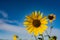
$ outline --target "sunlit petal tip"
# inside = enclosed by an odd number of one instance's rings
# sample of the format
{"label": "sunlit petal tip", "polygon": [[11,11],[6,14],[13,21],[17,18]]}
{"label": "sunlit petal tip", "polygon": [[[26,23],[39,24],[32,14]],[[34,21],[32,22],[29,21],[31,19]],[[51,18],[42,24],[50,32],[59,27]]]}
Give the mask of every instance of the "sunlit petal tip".
{"label": "sunlit petal tip", "polygon": [[41,17],[43,17],[43,13],[41,13]]}
{"label": "sunlit petal tip", "polygon": [[37,11],[35,11],[35,16],[37,16]]}
{"label": "sunlit petal tip", "polygon": [[39,14],[42,12],[38,11]]}

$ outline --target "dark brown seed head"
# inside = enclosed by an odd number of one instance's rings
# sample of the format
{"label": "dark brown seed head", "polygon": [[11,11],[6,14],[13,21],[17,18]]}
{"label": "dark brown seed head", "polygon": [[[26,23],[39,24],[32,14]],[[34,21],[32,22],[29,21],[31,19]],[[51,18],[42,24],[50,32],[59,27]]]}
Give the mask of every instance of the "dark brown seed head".
{"label": "dark brown seed head", "polygon": [[49,20],[53,20],[54,17],[49,15],[48,18]]}
{"label": "dark brown seed head", "polygon": [[40,26],[41,24],[40,20],[33,20],[33,23],[32,23],[35,28],[36,26],[36,28]]}

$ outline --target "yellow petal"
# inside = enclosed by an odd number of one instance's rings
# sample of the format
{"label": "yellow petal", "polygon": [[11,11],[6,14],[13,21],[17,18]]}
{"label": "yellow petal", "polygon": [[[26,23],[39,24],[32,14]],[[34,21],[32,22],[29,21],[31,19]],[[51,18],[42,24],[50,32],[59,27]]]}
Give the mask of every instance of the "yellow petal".
{"label": "yellow petal", "polygon": [[22,23],[25,25],[23,26],[31,26],[32,24],[33,23],[26,22]]}
{"label": "yellow petal", "polygon": [[29,26],[25,28],[27,29],[25,30],[29,30],[31,27],[32,26]]}
{"label": "yellow petal", "polygon": [[33,11],[31,17],[34,18],[35,17],[35,13]]}
{"label": "yellow petal", "polygon": [[32,23],[33,20],[25,20],[25,22]]}
{"label": "yellow petal", "polygon": [[26,18],[31,20],[34,19],[30,16],[26,16]]}
{"label": "yellow petal", "polygon": [[53,20],[49,20],[51,24],[53,21]]}
{"label": "yellow petal", "polygon": [[34,19],[32,20],[37,19],[37,12],[35,11],[34,13],[33,11],[31,16],[32,18]]}
{"label": "yellow petal", "polygon": [[38,17],[39,21],[43,16],[43,14],[40,14]]}
{"label": "yellow petal", "polygon": [[41,28],[43,31],[47,30],[48,26],[45,25],[41,25]]}
{"label": "yellow petal", "polygon": [[24,21],[32,22],[34,20],[30,19],[25,19]]}
{"label": "yellow petal", "polygon": [[44,31],[40,26],[38,29],[40,34],[42,34]]}
{"label": "yellow petal", "polygon": [[39,16],[41,12],[39,10],[38,12]]}
{"label": "yellow petal", "polygon": [[48,20],[46,19],[43,21],[41,21],[41,24],[48,24]]}
{"label": "yellow petal", "polygon": [[43,13],[40,14],[42,19],[43,16]]}
{"label": "yellow petal", "polygon": [[43,21],[47,18],[45,15],[45,17],[40,20]]}
{"label": "yellow petal", "polygon": [[25,22],[22,24],[31,24],[29,22]]}
{"label": "yellow petal", "polygon": [[54,15],[54,21],[56,19],[56,15]]}
{"label": "yellow petal", "polygon": [[38,33],[43,34],[45,32],[42,30]]}
{"label": "yellow petal", "polygon": [[37,36],[38,36],[39,30],[38,30],[34,28],[34,35]]}
{"label": "yellow petal", "polygon": [[47,26],[45,25],[41,25],[38,29],[40,34],[43,34],[44,32],[47,28]]}
{"label": "yellow petal", "polygon": [[38,19],[38,15],[37,11],[35,11],[35,15],[34,19]]}
{"label": "yellow petal", "polygon": [[33,28],[34,27],[28,27],[27,30],[29,34],[30,32],[30,35],[33,31],[32,32]]}
{"label": "yellow petal", "polygon": [[37,11],[35,11],[35,16],[37,16]]}

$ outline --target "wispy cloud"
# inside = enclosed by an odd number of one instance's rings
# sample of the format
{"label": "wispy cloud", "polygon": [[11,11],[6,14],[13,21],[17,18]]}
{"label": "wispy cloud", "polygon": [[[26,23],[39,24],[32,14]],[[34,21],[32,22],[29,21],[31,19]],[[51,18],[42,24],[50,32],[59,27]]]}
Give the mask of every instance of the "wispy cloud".
{"label": "wispy cloud", "polygon": [[[17,25],[21,24],[17,21],[15,20],[9,20],[8,18],[8,14],[5,12],[0,10],[0,14],[4,17],[0,18],[0,23],[6,22],[9,23],[16,23]],[[7,19],[4,19],[5,18]]]}
{"label": "wispy cloud", "polygon": [[[10,32],[18,33],[20,36],[20,37],[28,39],[29,37],[29,39],[33,38],[33,39],[35,38],[31,36],[33,35],[29,35],[25,29],[26,28],[24,28],[17,26],[4,23],[0,25],[0,30],[4,30]],[[58,39],[56,40],[59,40],[60,39],[59,36],[60,38],[60,33],[59,29],[53,28],[52,33],[51,31],[51,36],[56,35]],[[48,34],[50,30],[49,29],[48,27]]]}
{"label": "wispy cloud", "polygon": [[5,14],[5,12],[0,10],[0,14],[5,18],[9,17],[8,16],[6,12]]}
{"label": "wispy cloud", "polygon": [[[10,34],[8,36],[10,36],[10,38],[12,39],[11,37],[15,34],[19,34],[21,36],[21,38],[23,38],[23,39],[25,38],[25,39],[28,39],[28,38],[31,39],[31,35],[30,34],[28,34],[28,32],[25,30],[26,29],[19,26],[15,26],[15,25],[8,24],[4,22],[2,19],[0,21],[2,22],[0,23],[0,30],[2,30],[13,33],[12,35]],[[5,34],[5,36],[0,36],[2,38],[4,39],[4,38],[7,39],[7,36],[6,35],[8,34]],[[4,34],[1,34],[4,35]],[[25,37],[23,38],[23,37]],[[5,37],[6,36],[6,37]],[[9,37],[8,37],[9,38]],[[30,38],[29,37],[30,37]]]}

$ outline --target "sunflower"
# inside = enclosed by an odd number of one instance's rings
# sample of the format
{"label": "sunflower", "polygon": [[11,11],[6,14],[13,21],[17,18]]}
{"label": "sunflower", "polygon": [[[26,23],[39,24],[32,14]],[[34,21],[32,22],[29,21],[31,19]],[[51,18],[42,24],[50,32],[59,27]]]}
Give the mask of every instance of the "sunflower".
{"label": "sunflower", "polygon": [[57,40],[57,37],[55,36],[53,36],[48,39],[50,40]]}
{"label": "sunflower", "polygon": [[56,17],[54,14],[50,14],[48,17],[48,18],[51,24],[53,21],[54,19],[55,21]]}
{"label": "sunflower", "polygon": [[18,36],[16,35],[14,35],[13,38],[13,40],[17,40]]}
{"label": "sunflower", "polygon": [[34,33],[35,37],[36,36],[39,34],[43,34],[43,33],[47,28],[47,26],[48,22],[46,18],[48,17],[43,17],[43,16],[42,12],[41,14],[39,10],[38,12],[36,11],[34,12],[31,13],[33,14],[26,16],[26,18],[24,22],[25,27],[26,25],[26,30],[30,33]]}

